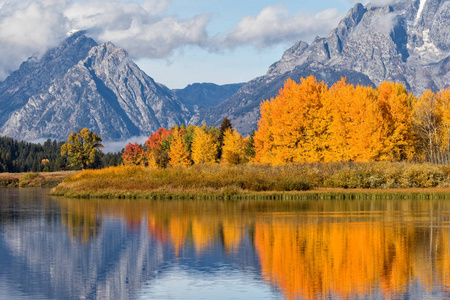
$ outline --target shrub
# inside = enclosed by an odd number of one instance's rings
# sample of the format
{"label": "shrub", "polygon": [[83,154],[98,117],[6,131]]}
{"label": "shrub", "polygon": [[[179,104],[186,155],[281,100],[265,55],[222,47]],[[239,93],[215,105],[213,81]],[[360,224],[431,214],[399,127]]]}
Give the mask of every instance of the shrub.
{"label": "shrub", "polygon": [[41,177],[39,173],[29,172],[27,172],[19,178],[19,187],[22,187],[29,186],[36,182]]}

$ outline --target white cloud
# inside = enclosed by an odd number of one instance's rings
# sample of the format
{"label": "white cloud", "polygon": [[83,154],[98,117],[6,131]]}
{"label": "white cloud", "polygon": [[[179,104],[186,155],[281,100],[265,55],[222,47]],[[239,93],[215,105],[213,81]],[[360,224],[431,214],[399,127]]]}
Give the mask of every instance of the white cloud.
{"label": "white cloud", "polygon": [[227,34],[225,38],[218,38],[218,44],[227,47],[234,47],[244,45],[252,45],[259,48],[270,46],[284,42],[292,42],[300,40],[309,40],[318,35],[326,35],[337,25],[344,15],[338,12],[337,9],[328,9],[313,16],[300,12],[290,17],[288,10],[282,5],[265,7],[257,16],[248,16],[244,18]]}
{"label": "white cloud", "polygon": [[35,53],[40,54],[50,47],[57,45],[64,36],[67,30],[65,26],[66,20],[63,14],[61,14],[61,2],[64,7],[63,1],[24,2],[18,1],[2,1],[0,5],[0,57],[2,57],[0,64],[0,79],[4,77],[13,70],[15,70],[22,61]]}
{"label": "white cloud", "polygon": [[181,20],[174,16],[160,17],[159,15],[168,5],[168,0],[154,1],[146,1],[142,4],[135,2],[108,1],[107,5],[101,1],[78,2],[70,6],[65,12],[66,17],[71,21],[71,27],[84,30],[95,39],[100,42],[111,41],[127,50],[133,58],[147,57],[152,58],[160,58],[167,57],[175,49],[188,45],[203,45],[208,39],[206,29],[210,16],[206,14],[196,16],[186,20]]}
{"label": "white cloud", "polygon": [[393,5],[401,3],[409,3],[413,0],[377,0],[367,1],[351,0],[346,1],[353,4],[360,3],[361,3],[365,5],[370,3],[372,5],[376,7],[382,7],[388,5]]}
{"label": "white cloud", "polygon": [[186,45],[204,46],[208,39],[206,28],[210,18],[208,14],[199,15],[188,19],[182,20],[175,16],[164,16],[164,12],[170,0],[149,0],[141,2],[130,2],[117,0],[76,2],[72,0],[12,1],[0,0],[0,55],[3,59],[0,63],[0,80],[6,77],[11,71],[16,70],[23,61],[35,54],[39,55],[49,48],[55,46],[65,38],[67,33],[75,29],[84,30],[99,43],[110,41],[127,50],[133,58],[160,58],[169,56],[173,51]]}
{"label": "white cloud", "polygon": [[396,4],[408,2],[411,2],[411,0],[374,0],[370,2],[372,5],[377,6],[393,5]]}
{"label": "white cloud", "polygon": [[394,13],[390,13],[385,15],[380,15],[374,16],[374,17],[371,22],[371,25],[373,29],[386,35],[390,34],[394,27],[397,21],[397,15]]}
{"label": "white cloud", "polygon": [[113,152],[118,152],[122,150],[129,143],[133,143],[133,145],[136,141],[138,144],[144,144],[145,142],[148,138],[148,136],[135,136],[130,138],[123,141],[118,141],[112,142],[108,141],[106,142],[102,142],[104,149],[102,150],[104,153]]}
{"label": "white cloud", "polygon": [[302,12],[292,15],[283,5],[265,7],[257,16],[246,16],[227,33],[210,38],[207,32],[207,27],[212,14],[202,14],[186,19],[167,15],[166,10],[171,0],[149,0],[141,1],[109,0],[80,1],[70,0],[0,0],[0,68],[0,80],[4,79],[10,72],[16,70],[22,62],[32,55],[39,55],[49,48],[59,44],[72,30],[84,30],[99,43],[111,41],[116,45],[127,50],[133,59],[146,58],[168,58],[176,50],[191,45],[214,51],[248,45],[260,48],[273,46],[280,43],[292,43],[298,40],[310,40],[317,35],[326,35],[336,25],[343,15],[335,9],[326,10],[312,16]]}

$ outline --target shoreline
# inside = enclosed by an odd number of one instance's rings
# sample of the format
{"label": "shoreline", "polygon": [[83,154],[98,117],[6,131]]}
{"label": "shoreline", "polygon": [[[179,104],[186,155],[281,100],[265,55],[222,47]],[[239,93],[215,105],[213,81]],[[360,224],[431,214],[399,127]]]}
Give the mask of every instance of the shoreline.
{"label": "shoreline", "polygon": [[225,200],[248,200],[257,199],[280,200],[296,200],[345,199],[349,200],[358,199],[407,199],[450,199],[450,187],[432,187],[428,188],[400,188],[378,189],[364,189],[358,188],[354,189],[336,188],[321,188],[305,191],[291,191],[279,192],[275,191],[253,192],[245,192],[237,194],[215,193],[200,193],[196,191],[142,191],[138,192],[100,191],[96,193],[57,193],[54,188],[50,191],[50,195],[65,198],[92,199],[137,199],[160,200],[183,199],[191,199],[206,200],[210,199]]}
{"label": "shoreline", "polygon": [[65,180],[66,178],[75,174],[80,171],[60,171],[56,172],[35,172],[13,173],[0,173],[0,188],[53,188]]}
{"label": "shoreline", "polygon": [[280,166],[252,165],[229,166],[219,165],[196,165],[188,167],[175,167],[163,169],[154,169],[138,166],[128,166],[114,167],[98,170],[84,170],[67,177],[51,191],[51,195],[75,198],[108,198],[147,199],[202,198],[251,199],[256,198],[285,199],[292,198],[301,199],[346,198],[403,197],[407,195],[417,197],[450,197],[450,169],[437,165],[400,162],[375,162],[373,163],[353,163],[293,164]]}

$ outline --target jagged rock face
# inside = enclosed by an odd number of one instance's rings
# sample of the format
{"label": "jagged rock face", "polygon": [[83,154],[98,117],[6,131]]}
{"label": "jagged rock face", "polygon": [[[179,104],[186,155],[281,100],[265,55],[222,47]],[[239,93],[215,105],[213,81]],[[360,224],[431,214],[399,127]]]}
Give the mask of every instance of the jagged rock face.
{"label": "jagged rock face", "polygon": [[275,96],[284,83],[285,79],[290,78],[298,82],[301,76],[313,75],[331,85],[344,76],[353,84],[377,85],[383,81],[394,81],[403,83],[414,95],[421,95],[427,88],[434,91],[449,87],[450,81],[450,0],[406,0],[396,1],[395,5],[376,6],[369,4],[365,6],[358,4],[354,6],[336,28],[325,38],[317,38],[309,45],[304,42],[298,42],[285,52],[281,60],[272,65],[265,76],[250,81],[235,94],[216,108],[203,110],[190,120],[194,122],[218,125],[224,117],[228,117],[236,128],[243,134],[249,134],[256,126],[256,122],[259,117],[259,102]]}
{"label": "jagged rock face", "polygon": [[[31,140],[39,138],[52,138],[64,140],[72,130],[86,127],[101,135],[104,140],[121,140],[133,136],[148,135],[161,127],[169,127],[186,122],[190,114],[187,108],[165,87],[156,83],[133,63],[123,49],[116,47],[110,42],[97,46],[94,41],[81,34],[69,38],[61,47],[49,51],[40,61],[24,63],[19,70],[6,79],[0,88],[0,101],[7,109],[0,112],[0,117],[3,122],[0,134],[22,139]],[[37,79],[43,72],[42,67],[46,68],[44,75]]]}
{"label": "jagged rock face", "polygon": [[6,78],[4,82],[0,83],[0,124],[4,124],[12,112],[24,106],[28,101],[30,97],[48,90],[54,78],[63,76],[67,71],[81,60],[85,58],[92,47],[97,46],[96,42],[80,32],[73,35],[63,42],[61,46],[50,50],[39,60],[33,56],[21,65],[19,69]]}

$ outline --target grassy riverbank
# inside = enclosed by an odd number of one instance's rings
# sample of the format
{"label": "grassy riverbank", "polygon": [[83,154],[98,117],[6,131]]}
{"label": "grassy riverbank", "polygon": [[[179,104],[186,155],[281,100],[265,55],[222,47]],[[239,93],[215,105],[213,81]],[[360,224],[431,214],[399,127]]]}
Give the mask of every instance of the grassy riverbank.
{"label": "grassy riverbank", "polygon": [[335,189],[344,189],[348,194],[349,189],[372,190],[376,189],[393,192],[402,191],[398,189],[414,189],[413,194],[421,189],[434,187],[446,191],[450,184],[450,168],[436,165],[426,164],[374,162],[372,163],[334,163],[312,164],[293,164],[281,166],[247,166],[197,165],[185,168],[150,169],[141,167],[115,167],[99,170],[86,170],[69,177],[52,190],[52,194],[69,197],[98,198],[149,198],[163,196],[173,197],[191,195],[215,196],[220,195],[272,195],[305,193],[305,191],[327,193]]}
{"label": "grassy riverbank", "polygon": [[61,183],[65,179],[69,176],[73,175],[77,173],[76,171],[63,171],[59,172],[43,172],[35,173],[37,172],[17,173],[0,173],[0,187],[40,188],[47,188],[54,187]]}

